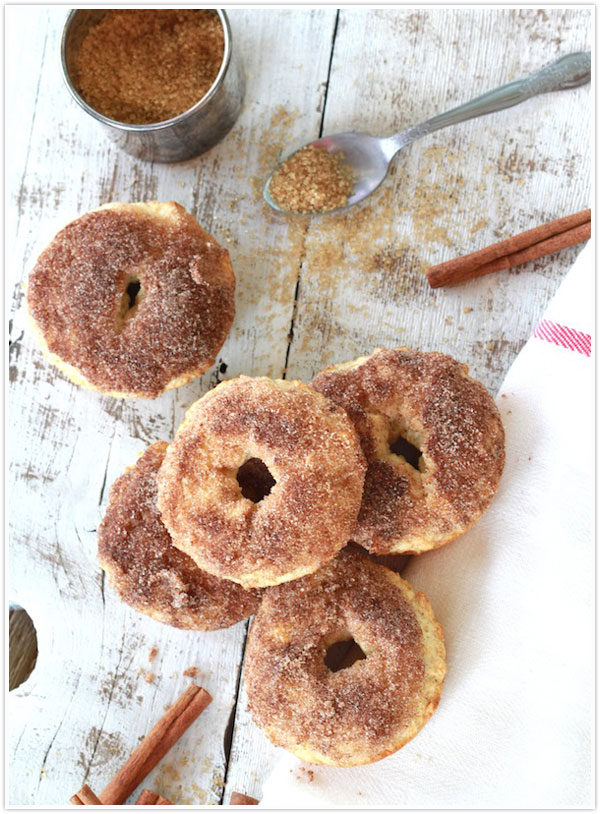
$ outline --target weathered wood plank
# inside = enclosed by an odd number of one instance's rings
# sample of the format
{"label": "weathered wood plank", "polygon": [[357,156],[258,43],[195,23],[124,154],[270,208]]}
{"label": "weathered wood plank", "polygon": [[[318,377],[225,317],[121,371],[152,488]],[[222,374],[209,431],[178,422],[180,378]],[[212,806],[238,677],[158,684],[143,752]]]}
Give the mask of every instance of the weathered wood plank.
{"label": "weathered wood plank", "polygon": [[[20,99],[24,130],[31,131],[27,149],[14,150],[7,190],[13,214],[6,228],[14,259],[10,269],[13,294],[10,437],[11,495],[10,597],[28,610],[37,628],[40,658],[30,679],[11,694],[10,799],[15,804],[62,804],[85,781],[99,792],[140,739],[191,679],[182,674],[190,667],[216,699],[145,783],[177,803],[220,803],[227,761],[225,738],[236,697],[246,624],[207,634],[174,630],[135,613],[115,599],[95,560],[95,533],[112,482],[150,441],[171,437],[188,406],[224,375],[283,373],[299,255],[299,235],[282,222],[264,229],[256,180],[262,177],[268,155],[319,119],[335,12],[326,10],[297,14],[284,10],[230,12],[235,44],[243,51],[248,77],[246,107],[230,136],[207,155],[183,164],[168,166],[142,164],[117,150],[69,98],[59,73],[58,46],[66,9],[48,8],[32,16],[28,9],[11,8],[6,19],[9,41],[23,44],[27,70],[19,75],[26,88]],[[236,324],[215,369],[191,385],[152,401],[121,402],[74,387],[45,363],[28,332],[22,305],[22,283],[35,256],[60,223],[109,200],[175,199],[197,214],[202,224],[230,249],[238,280]],[[310,46],[311,59],[303,71],[298,70],[298,55]],[[10,55],[15,79],[22,50],[15,45]],[[9,81],[10,96],[19,97],[19,84]],[[31,42],[46,44],[32,54],[26,50]],[[147,659],[152,647],[159,651],[151,665]]]}
{"label": "weathered wood plank", "polygon": [[[590,204],[590,86],[537,97],[516,108],[443,130],[411,145],[396,161],[389,178],[372,198],[343,217],[329,216],[312,222],[308,232],[289,367],[293,377],[308,378],[324,365],[356,357],[378,346],[404,345],[447,352],[469,363],[473,373],[494,391],[581,247],[577,247],[507,273],[481,279],[455,289],[431,292],[422,273],[424,268]],[[325,115],[324,134],[354,129],[387,135],[439,113],[491,88],[531,72],[566,53],[590,48],[590,9],[506,10],[495,9],[345,10],[341,13]]]}
{"label": "weathered wood plank", "polygon": [[248,701],[244,683],[244,674],[242,670],[238,703],[235,722],[234,736],[232,743],[230,764],[228,770],[224,801],[226,804],[233,791],[238,791],[260,800],[262,796],[262,788],[264,780],[271,770],[282,750],[272,744],[266,736],[254,723],[248,711]]}
{"label": "weathered wood plank", "polygon": [[[7,132],[7,272],[12,298],[9,437],[11,533],[9,598],[29,610],[37,629],[40,654],[32,677],[9,696],[11,799],[16,804],[62,804],[85,780],[100,791],[144,733],[190,679],[182,674],[190,666],[216,700],[144,784],[178,803],[216,803],[235,789],[260,798],[262,779],[277,752],[248,718],[243,688],[236,703],[246,625],[209,634],[174,631],[121,606],[104,582],[95,559],[95,534],[111,483],[150,441],[171,437],[188,406],[221,378],[247,374],[310,378],[321,366],[368,352],[373,346],[403,344],[446,351],[470,363],[475,374],[494,390],[579,249],[454,290],[430,292],[421,273],[424,267],[588,204],[590,88],[540,97],[519,108],[443,131],[409,147],[376,197],[344,218],[288,221],[269,212],[259,199],[262,180],[281,154],[319,134],[336,10],[230,10],[235,42],[243,51],[248,77],[246,106],[233,132],[207,155],[181,165],[144,165],[118,151],[68,97],[60,75],[58,44],[66,8],[6,9],[7,53],[7,108],[17,124]],[[216,367],[199,380],[155,401],[118,402],[75,387],[46,365],[26,330],[21,286],[31,262],[59,223],[109,200],[179,200],[230,250],[238,281],[236,322]],[[337,33],[325,111],[325,132],[355,128],[388,134],[547,63],[561,53],[589,47],[591,10],[572,8],[543,10],[455,9],[342,10]],[[154,646],[159,651],[151,665],[147,657]]]}
{"label": "weathered wood plank", "polygon": [[[309,380],[321,367],[370,352],[374,347],[404,344],[426,350],[442,350],[470,363],[473,373],[494,391],[579,250],[572,249],[509,274],[480,280],[452,291],[429,291],[422,268],[551,218],[583,208],[588,202],[590,154],[589,128],[571,129],[573,118],[584,122],[589,115],[590,88],[533,100],[525,106],[441,132],[411,146],[405,157],[399,158],[383,188],[372,199],[348,215],[313,218],[307,226],[287,376]],[[324,134],[356,129],[386,136],[544,64],[562,53],[589,47],[590,12],[575,9],[558,11],[384,10],[342,10],[336,38],[325,113]],[[263,778],[279,752],[252,723],[243,691],[238,709],[227,788],[261,798]],[[292,148],[319,135],[317,131],[306,130]]]}

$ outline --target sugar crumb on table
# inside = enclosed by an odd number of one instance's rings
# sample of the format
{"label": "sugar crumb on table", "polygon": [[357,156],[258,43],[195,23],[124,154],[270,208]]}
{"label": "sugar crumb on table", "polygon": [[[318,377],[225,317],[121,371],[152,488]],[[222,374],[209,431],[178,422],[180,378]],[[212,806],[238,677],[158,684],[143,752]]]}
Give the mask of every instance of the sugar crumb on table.
{"label": "sugar crumb on table", "polygon": [[299,769],[300,774],[297,775],[297,779],[306,780],[311,783],[314,781],[314,771],[303,766],[300,766]]}
{"label": "sugar crumb on table", "polygon": [[143,667],[138,667],[138,676],[141,676],[146,683],[153,683],[155,678],[155,673],[151,672],[146,672]]}

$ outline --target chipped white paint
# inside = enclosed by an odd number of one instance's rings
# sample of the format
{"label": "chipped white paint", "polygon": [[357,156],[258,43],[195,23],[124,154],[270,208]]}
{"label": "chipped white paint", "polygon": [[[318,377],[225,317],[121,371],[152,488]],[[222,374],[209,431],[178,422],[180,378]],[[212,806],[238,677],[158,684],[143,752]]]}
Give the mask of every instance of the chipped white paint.
{"label": "chipped white paint", "polygon": [[[6,8],[7,205],[6,209],[7,277],[12,299],[8,452],[11,460],[9,598],[27,608],[37,628],[40,658],[30,680],[9,695],[9,796],[11,804],[62,804],[86,781],[99,792],[156,719],[190,680],[182,673],[191,666],[216,700],[144,784],[179,803],[219,803],[235,790],[257,796],[276,751],[250,721],[240,684],[246,624],[213,633],[180,632],[141,616],[121,604],[104,583],[95,558],[95,534],[111,483],[149,442],[171,438],[187,407],[223,376],[245,374],[310,378],[322,365],[356,356],[376,345],[400,344],[446,351],[471,364],[473,372],[494,390],[579,250],[447,291],[429,291],[421,272],[425,266],[588,205],[590,87],[537,98],[518,108],[443,131],[411,146],[379,193],[345,218],[286,221],[263,209],[258,194],[261,179],[281,151],[318,135],[324,110],[324,132],[360,128],[386,135],[590,43],[591,9],[505,10],[342,10],[336,32],[329,85],[327,81],[336,10],[230,10],[235,46],[243,51],[248,77],[246,104],[238,124],[222,144],[194,161],[168,166],[144,164],[118,151],[70,99],[60,76],[59,41],[66,8],[10,6]],[[118,401],[72,386],[45,363],[24,323],[21,284],[49,227],[111,200],[177,199],[230,250],[238,281],[236,322],[215,369],[196,382],[153,401]],[[147,659],[152,646],[159,651],[151,665]],[[236,717],[230,745],[227,724]]]}

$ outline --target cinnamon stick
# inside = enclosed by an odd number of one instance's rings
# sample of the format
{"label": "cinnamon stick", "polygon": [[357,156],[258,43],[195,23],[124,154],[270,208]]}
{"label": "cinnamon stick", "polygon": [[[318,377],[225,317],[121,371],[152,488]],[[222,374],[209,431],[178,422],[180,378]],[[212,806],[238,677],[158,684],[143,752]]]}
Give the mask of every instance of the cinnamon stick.
{"label": "cinnamon stick", "polygon": [[234,791],[231,795],[230,801],[230,805],[258,805],[259,801],[254,798],[239,792]]}
{"label": "cinnamon stick", "polygon": [[88,785],[85,783],[79,791],[69,799],[72,805],[103,805],[102,801],[99,799]]}
{"label": "cinnamon stick", "polygon": [[591,235],[591,210],[587,209],[536,227],[477,251],[432,267],[427,270],[426,275],[431,288],[454,285],[473,278],[512,267],[553,253],[567,247],[589,239]]}
{"label": "cinnamon stick", "polygon": [[104,805],[119,805],[124,802],[188,728],[199,716],[212,700],[209,692],[192,683],[156,724],[132,754],[125,764],[99,796]]}
{"label": "cinnamon stick", "polygon": [[173,805],[172,803],[162,796],[148,789],[144,789],[135,804],[136,805]]}

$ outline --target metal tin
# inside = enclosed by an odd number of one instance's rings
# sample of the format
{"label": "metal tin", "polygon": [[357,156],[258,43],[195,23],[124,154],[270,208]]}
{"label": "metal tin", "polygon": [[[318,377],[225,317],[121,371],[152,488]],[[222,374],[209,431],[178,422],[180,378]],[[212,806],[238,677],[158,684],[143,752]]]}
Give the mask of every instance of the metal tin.
{"label": "metal tin", "polygon": [[220,70],[208,93],[192,107],[176,117],[160,122],[148,124],[131,124],[119,122],[103,115],[90,106],[77,91],[72,78],[75,55],[89,29],[103,18],[108,10],[90,9],[76,9],[69,13],[64,27],[61,45],[63,73],[68,88],[76,102],[90,115],[102,125],[107,135],[126,152],[143,160],[170,163],[190,159],[208,150],[223,138],[233,126],[240,112],[245,90],[245,78],[242,64],[238,55],[233,51],[231,31],[227,15],[223,10],[215,9],[220,19],[224,32],[224,55]]}

